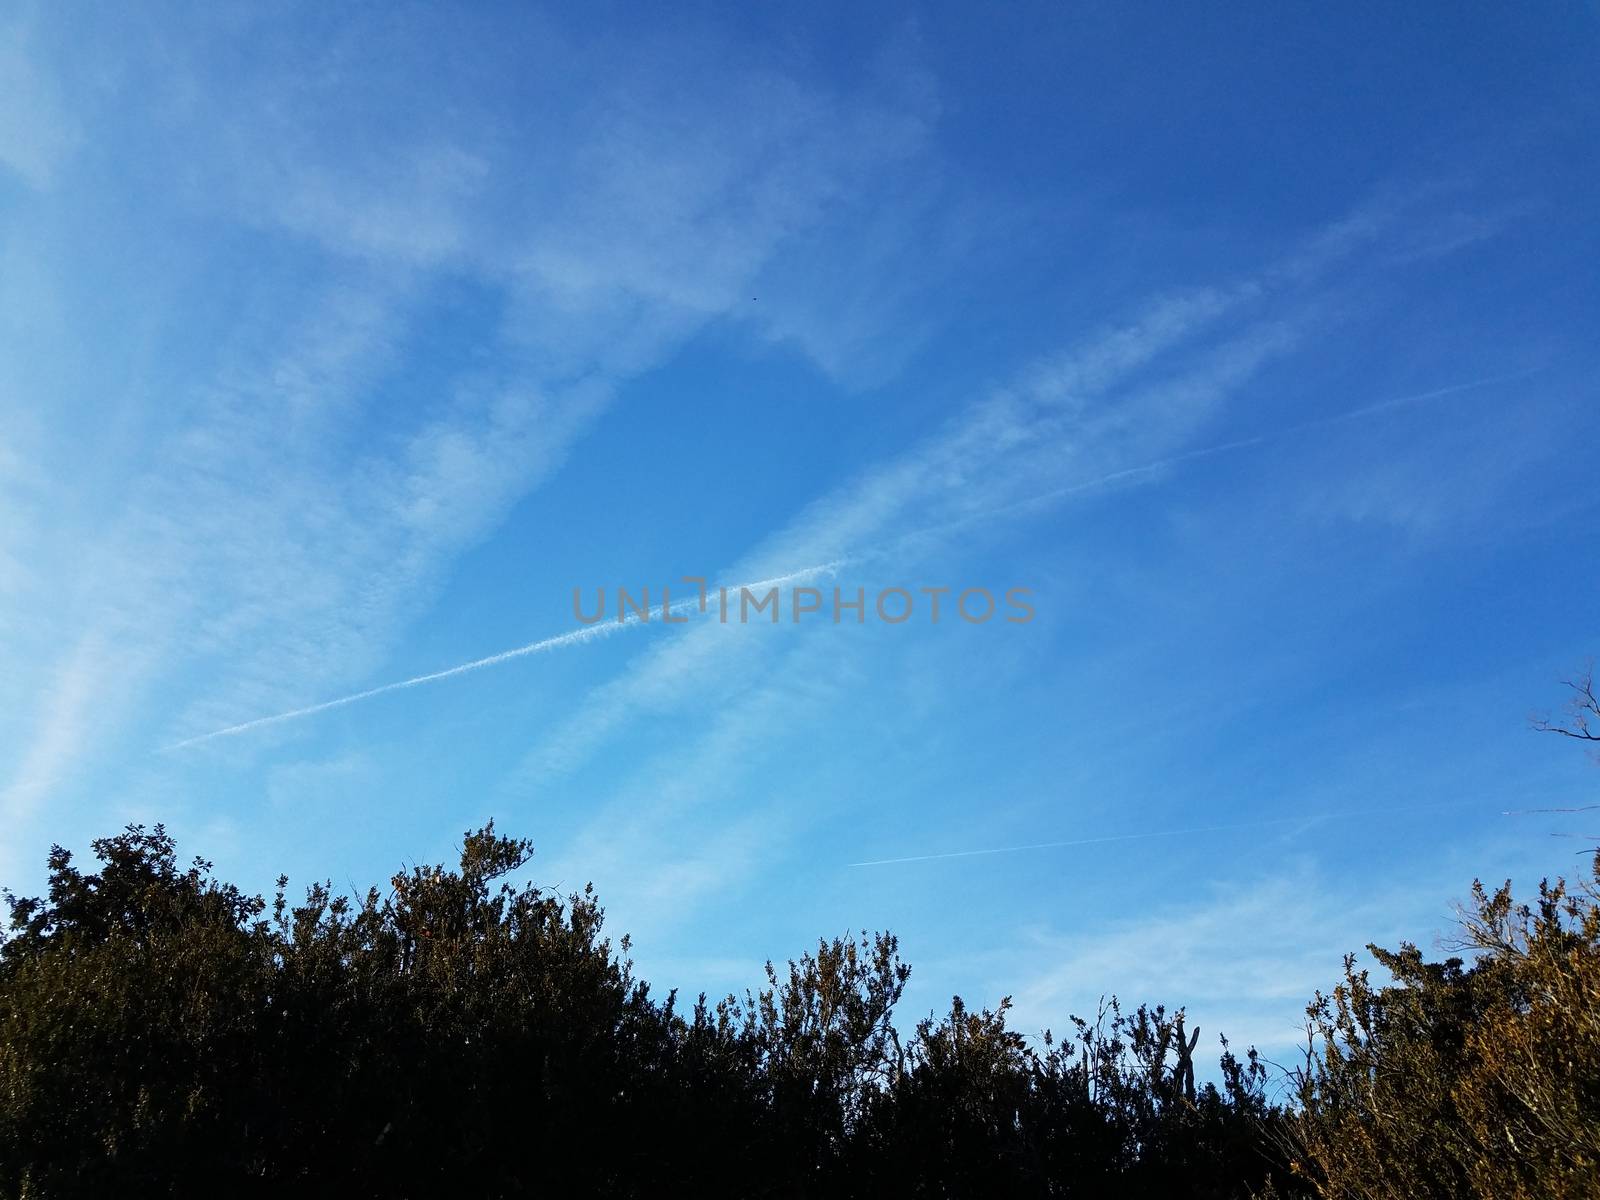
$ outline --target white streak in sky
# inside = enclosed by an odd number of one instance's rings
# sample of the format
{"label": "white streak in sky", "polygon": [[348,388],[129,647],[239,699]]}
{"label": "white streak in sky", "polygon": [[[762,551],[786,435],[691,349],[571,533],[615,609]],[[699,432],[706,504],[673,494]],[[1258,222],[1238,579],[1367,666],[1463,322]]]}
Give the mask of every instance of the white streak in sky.
{"label": "white streak in sky", "polygon": [[1394,409],[1408,407],[1455,394],[1484,388],[1526,377],[1542,369],[1535,367],[1387,399],[1328,416],[1315,418],[1274,431],[1181,453],[1150,463],[1114,471],[1100,477],[1046,493],[1021,502],[1025,504],[1039,503],[1196,460],[1289,438],[1315,429],[1358,420]]}
{"label": "white streak in sky", "polygon": [[902,537],[896,545],[945,533],[1010,513],[1046,505],[1064,498],[1155,473],[1190,462],[1268,444],[1320,428],[1364,419],[1385,412],[1526,377],[1545,368],[1535,367],[1387,399],[1328,416],[1315,418],[1277,430],[1179,453],[1146,463],[1118,469],[1095,477],[977,512],[941,525],[914,531]]}
{"label": "white streak in sky", "polygon": [[1315,813],[1234,823],[1141,832],[1011,846],[898,857],[847,863],[846,867],[855,868],[882,866],[1070,847],[1248,829],[1263,828],[1279,825],[1310,824],[1322,821],[1465,807],[1480,801],[1448,801],[1440,803],[1336,812]]}
{"label": "white streak in sky", "polygon": [[[950,523],[911,532],[887,546],[862,551],[855,555],[750,584],[730,586],[729,590],[770,588],[837,571],[842,566],[882,556],[910,541],[922,539],[974,523],[1190,462],[1272,442],[1325,426],[1366,418],[1387,411],[1528,376],[1541,368],[1532,368],[1473,381],[1460,383],[1368,404],[1345,412],[1302,422],[1276,431],[1179,453],[1145,464],[1124,468],[968,516]],[[385,693],[428,684],[516,659],[604,638],[643,621],[636,614],[622,621],[600,623],[434,672],[399,681],[291,711],[255,719],[181,740],[164,749],[175,750],[356,703]],[[1136,834],[1026,846],[886,860],[851,865],[860,866],[1054,847],[1211,831],[1231,827],[1219,826],[1200,829]],[[700,606],[699,596],[670,607],[675,616]]]}
{"label": "white streak in sky", "polygon": [[[604,638],[631,626],[646,623],[648,619],[634,613],[624,620],[603,622],[547,638],[448,668],[380,686],[309,706],[244,722],[181,740],[163,748],[170,751],[197,745],[211,740],[309,716],[362,701],[383,694],[439,681],[513,660]],[[849,563],[851,559],[839,559],[780,576],[740,585],[728,585],[728,591],[768,589],[834,572]],[[702,604],[701,597],[697,596],[671,605],[668,611],[675,615],[692,612]]]}

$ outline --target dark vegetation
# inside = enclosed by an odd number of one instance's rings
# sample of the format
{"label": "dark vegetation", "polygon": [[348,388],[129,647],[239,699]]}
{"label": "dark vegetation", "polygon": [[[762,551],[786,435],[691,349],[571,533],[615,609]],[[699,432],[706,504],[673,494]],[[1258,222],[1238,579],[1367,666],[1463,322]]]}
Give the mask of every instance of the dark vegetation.
{"label": "dark vegetation", "polygon": [[1342,983],[1311,1003],[1304,1065],[1274,1083],[1253,1051],[1195,1071],[1200,1039],[1180,1012],[1106,1004],[1093,1020],[1071,1019],[1062,1040],[1032,1043],[1006,1025],[1006,1009],[971,1011],[960,1001],[905,1033],[891,1020],[909,973],[890,934],[833,941],[768,974],[761,991],[712,1003],[654,996],[602,931],[602,911],[590,891],[561,898],[505,879],[528,861],[531,845],[485,829],[467,835],[457,869],[416,868],[356,902],[317,885],[296,905],[280,890],[270,905],[216,879],[204,861],[183,869],[164,830],[135,827],[94,844],[98,869],[82,871],[61,848],[52,852],[47,896],[9,899],[11,925],[0,950],[0,1197],[168,1195],[508,1196],[1571,1197],[1600,1195],[1600,874],[1579,889],[1545,884],[1530,907],[1477,886],[1461,931],[1468,957],[1430,963],[1415,946],[1372,951],[1387,977],[1374,981],[1350,959]]}

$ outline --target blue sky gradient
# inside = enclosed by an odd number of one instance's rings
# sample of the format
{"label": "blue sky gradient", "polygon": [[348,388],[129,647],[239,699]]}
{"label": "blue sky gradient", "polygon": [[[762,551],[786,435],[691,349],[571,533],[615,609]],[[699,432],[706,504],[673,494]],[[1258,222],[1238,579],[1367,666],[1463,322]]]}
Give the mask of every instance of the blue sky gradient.
{"label": "blue sky gradient", "polygon": [[[1204,1030],[1279,1052],[1294,1040],[1303,1001],[1367,940],[1434,942],[1473,877],[1533,879],[1574,866],[1570,821],[1502,810],[1587,802],[1597,777],[1581,755],[1526,726],[1600,643],[1595,473],[1600,296],[1599,23],[1591,6],[1242,7],[1202,14],[1141,5],[897,8],[598,5],[583,16],[516,5],[22,5],[0,18],[0,880],[37,887],[46,849],[158,819],[235,880],[366,885],[406,862],[448,859],[463,830],[488,818],[537,842],[534,879],[569,889],[591,879],[658,987],[741,989],[821,936],[888,926],[915,967],[906,1012],[1015,996],[1017,1025],[1036,1032],[1108,994],[1187,1005]],[[645,626],[217,738],[206,734],[437,671],[573,630],[572,590],[770,578],[843,559],[824,586],[1032,588],[1034,622]]]}

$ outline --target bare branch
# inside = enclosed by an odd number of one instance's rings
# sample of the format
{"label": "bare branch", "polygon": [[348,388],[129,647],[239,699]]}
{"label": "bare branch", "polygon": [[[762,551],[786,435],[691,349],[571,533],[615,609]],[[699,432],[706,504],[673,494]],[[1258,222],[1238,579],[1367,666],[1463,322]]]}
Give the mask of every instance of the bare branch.
{"label": "bare branch", "polygon": [[1561,681],[1570,691],[1565,718],[1559,720],[1546,715],[1536,715],[1530,719],[1532,726],[1536,731],[1552,733],[1587,742],[1600,742],[1600,696],[1595,691],[1594,663],[1592,659],[1578,677]]}

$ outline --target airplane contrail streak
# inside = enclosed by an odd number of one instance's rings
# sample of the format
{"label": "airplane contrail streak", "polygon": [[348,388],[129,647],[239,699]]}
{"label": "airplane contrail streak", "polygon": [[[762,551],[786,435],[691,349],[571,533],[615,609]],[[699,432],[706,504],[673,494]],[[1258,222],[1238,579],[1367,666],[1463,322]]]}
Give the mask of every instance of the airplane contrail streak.
{"label": "airplane contrail streak", "polygon": [[1479,801],[1453,802],[1306,814],[1241,822],[1139,832],[1008,846],[888,858],[847,863],[848,868],[863,868],[1081,846],[1257,828],[1373,816],[1465,807]]}
{"label": "airplane contrail streak", "polygon": [[1363,419],[1387,411],[1417,404],[1526,377],[1545,368],[1534,367],[1374,402],[1351,410],[1309,420],[1268,432],[1178,453],[1145,463],[1123,468],[977,512],[944,524],[905,534],[901,542],[924,538],[1016,511],[1042,506],[1061,499],[1191,462],[1263,445],[1325,427]]}
{"label": "airplane contrail streak", "polygon": [[[845,565],[881,557],[904,544],[995,517],[1189,462],[1260,445],[1324,426],[1360,419],[1380,412],[1524,377],[1542,368],[1528,369],[1389,399],[1267,433],[1191,450],[1115,471],[904,535],[885,545],[861,551],[857,554],[769,579],[729,587],[768,588],[832,572]],[[380,686],[302,708],[247,721],[177,741],[163,748],[171,751],[324,712],[392,692],[443,680],[515,659],[604,638],[643,621],[635,615],[621,621],[603,623],[571,631],[445,669]],[[675,616],[699,605],[699,598],[670,606]],[[953,855],[1008,852],[1015,849],[962,852]],[[1164,834],[1138,834],[1125,837],[1168,836]],[[1090,844],[1078,840],[1058,845]]]}
{"label": "airplane contrail streak", "polygon": [[[352,704],[384,694],[427,684],[497,665],[512,660],[604,638],[645,621],[636,614],[624,620],[603,622],[550,637],[437,671],[386,684],[297,709],[257,718],[180,740],[165,747],[164,751],[173,751],[276,724],[298,719]],[[729,591],[766,589],[833,572],[852,561],[847,557],[780,576],[740,585],[726,585]],[[689,612],[701,606],[701,598],[697,596],[671,605],[668,610],[675,615]]]}

